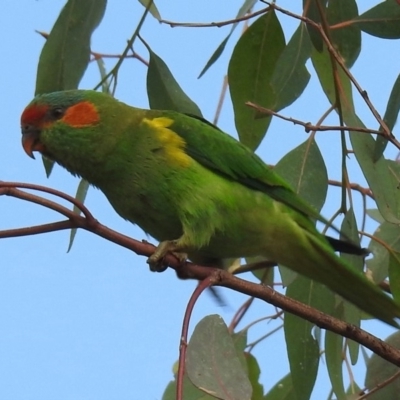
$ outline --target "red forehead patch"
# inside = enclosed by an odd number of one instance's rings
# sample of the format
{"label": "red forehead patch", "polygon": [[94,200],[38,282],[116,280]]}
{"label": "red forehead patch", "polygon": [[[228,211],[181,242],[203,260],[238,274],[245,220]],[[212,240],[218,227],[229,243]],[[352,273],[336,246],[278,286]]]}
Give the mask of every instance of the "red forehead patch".
{"label": "red forehead patch", "polygon": [[84,101],[70,107],[66,110],[65,114],[61,120],[65,123],[73,127],[81,127],[90,125],[94,125],[100,121],[100,117],[95,106],[91,102]]}
{"label": "red forehead patch", "polygon": [[41,121],[44,117],[48,109],[48,106],[44,105],[31,105],[33,106],[28,106],[23,112],[21,118],[21,123],[24,124],[36,124]]}

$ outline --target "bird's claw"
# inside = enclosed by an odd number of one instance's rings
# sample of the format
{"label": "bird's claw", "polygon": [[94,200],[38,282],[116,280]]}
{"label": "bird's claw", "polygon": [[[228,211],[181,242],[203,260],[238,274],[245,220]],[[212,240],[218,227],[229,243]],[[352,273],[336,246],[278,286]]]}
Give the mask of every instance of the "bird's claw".
{"label": "bird's claw", "polygon": [[151,271],[156,272],[162,272],[166,270],[168,266],[163,262],[164,258],[167,253],[171,253],[183,264],[187,259],[187,254],[178,251],[177,241],[164,241],[160,243],[154,253],[148,258],[147,262],[149,265]]}

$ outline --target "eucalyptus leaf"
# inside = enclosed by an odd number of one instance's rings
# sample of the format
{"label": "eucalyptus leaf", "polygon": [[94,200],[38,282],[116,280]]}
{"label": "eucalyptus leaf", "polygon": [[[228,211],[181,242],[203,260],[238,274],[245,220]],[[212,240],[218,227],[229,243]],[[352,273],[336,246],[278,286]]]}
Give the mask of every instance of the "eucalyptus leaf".
{"label": "eucalyptus leaf", "polygon": [[[313,390],[318,370],[319,358],[319,347],[316,340],[311,335],[313,324],[288,312],[285,312],[284,323],[284,330],[293,387],[298,399],[309,399]],[[311,280],[302,276],[298,276],[294,282],[289,285],[286,292],[287,295],[297,300],[308,303],[310,297],[309,286],[313,284]]]}
{"label": "eucalyptus leaf", "polygon": [[271,86],[276,95],[276,102],[274,110],[278,111],[290,105],[302,94],[310,79],[310,75],[305,65],[311,54],[311,43],[306,28],[305,24],[301,23],[295,32],[285,48],[282,52],[278,60],[273,74],[271,80]]}
{"label": "eucalyptus leaf", "polygon": [[[83,204],[84,202],[90,185],[88,181],[81,179],[76,192],[75,198]],[[72,228],[70,234],[70,239],[67,251],[68,253],[71,249],[77,232],[77,228]],[[81,214],[81,210],[79,208],[74,205],[73,208],[73,212],[79,215]]]}
{"label": "eucalyptus leaf", "polygon": [[325,356],[327,368],[333,390],[338,400],[347,400],[347,398],[344,387],[343,378],[343,371],[342,367],[343,363],[343,357],[342,355],[344,338],[336,333],[327,330],[325,334]]}
{"label": "eucalyptus leaf", "polygon": [[400,38],[400,8],[397,0],[387,0],[381,2],[355,19],[354,21],[361,30],[373,36],[386,39],[396,39]]}
{"label": "eucalyptus leaf", "polygon": [[[365,382],[365,386],[370,390],[374,388],[388,379],[399,373],[400,369],[396,366],[373,353],[367,365],[367,370]],[[400,391],[400,374],[397,379],[384,386],[374,393],[368,396],[368,400],[398,400]],[[400,349],[400,332],[395,332],[384,341],[389,345],[397,349]]]}
{"label": "eucalyptus leaf", "polygon": [[232,339],[225,324],[220,316],[215,315],[211,315],[204,318],[198,323],[188,344],[186,362],[186,372],[189,378],[194,385],[206,393],[221,399],[232,400],[250,400],[252,396],[252,387],[247,375],[239,359]]}
{"label": "eucalyptus leaf", "polygon": [[[399,74],[392,88],[387,105],[383,120],[384,120],[388,128],[388,129],[392,131],[397,121],[398,116],[400,109],[400,74]],[[383,154],[388,142],[388,140],[382,136],[377,136],[376,139],[374,153],[374,160],[377,161]]]}
{"label": "eucalyptus leaf", "polygon": [[[388,222],[383,222],[376,230],[373,235],[376,240],[371,239],[368,248],[373,253],[373,258],[367,260],[367,268],[371,271],[373,280],[378,283],[382,281],[389,275],[390,251],[396,252],[400,252],[400,227],[396,224],[392,224]],[[381,244],[381,242],[385,243],[386,247]]]}
{"label": "eucalyptus leaf", "polygon": [[[161,16],[155,4],[154,0],[139,0],[139,1],[146,9],[149,7],[149,11],[152,16],[156,19],[160,21],[161,20]],[[150,5],[150,7],[148,6]]]}
{"label": "eucalyptus leaf", "polygon": [[276,96],[270,82],[278,59],[285,46],[284,35],[280,24],[274,12],[270,11],[256,20],[244,33],[235,46],[228,68],[228,80],[234,110],[236,127],[241,141],[253,150],[257,148],[264,136],[271,121],[271,117],[257,119],[257,112],[253,109],[248,107],[245,103],[250,101],[267,108],[274,108],[276,101]]}
{"label": "eucalyptus leaf", "polygon": [[151,109],[166,110],[172,110],[197,116],[202,118],[202,114],[199,108],[186,94],[178,84],[165,62],[155,53],[151,49],[142,39],[150,54],[150,58],[147,75],[147,92]]}
{"label": "eucalyptus leaf", "polygon": [[[370,134],[356,132],[350,132],[350,138],[356,158],[370,187],[374,194],[379,211],[386,220],[393,223],[400,223],[400,190],[397,188],[400,181],[400,167],[395,163],[382,157],[377,161],[375,161],[375,141]],[[336,99],[336,93],[340,93],[341,112],[346,125],[353,126],[364,127],[364,125],[355,112],[350,81],[346,74],[339,68],[337,75],[340,83],[340,91],[336,92],[333,76],[331,60],[326,48],[323,52],[319,53],[315,51],[312,54],[312,62],[324,91],[331,104],[337,104]]]}
{"label": "eucalyptus leaf", "polygon": [[[106,0],[89,0],[85,1],[73,0],[69,0],[65,5],[46,40],[40,55],[37,72],[35,95],[52,92],[77,88],[90,60],[90,45],[91,35],[100,22],[104,14],[107,2]],[[54,163],[52,160],[42,157],[43,162],[47,176],[50,176]]]}
{"label": "eucalyptus leaf", "polygon": [[291,374],[288,374],[275,384],[269,392],[265,395],[264,400],[298,400],[296,393],[293,386]]}
{"label": "eucalyptus leaf", "polygon": [[[361,32],[359,27],[355,24],[342,24],[345,26],[330,30],[332,44],[342,57],[347,67],[350,68],[356,62],[361,50]],[[330,26],[344,23],[358,17],[358,9],[356,0],[330,0],[328,4],[327,13],[327,18]]]}
{"label": "eucalyptus leaf", "polygon": [[[200,73],[198,78],[201,78],[205,73],[219,58],[222,54],[231,36],[238,24],[238,22],[236,22],[231,25],[231,29],[229,33],[216,49]],[[235,18],[236,19],[243,17],[246,13],[250,11],[252,7],[256,4],[257,0],[244,0],[244,1],[237,14]]]}

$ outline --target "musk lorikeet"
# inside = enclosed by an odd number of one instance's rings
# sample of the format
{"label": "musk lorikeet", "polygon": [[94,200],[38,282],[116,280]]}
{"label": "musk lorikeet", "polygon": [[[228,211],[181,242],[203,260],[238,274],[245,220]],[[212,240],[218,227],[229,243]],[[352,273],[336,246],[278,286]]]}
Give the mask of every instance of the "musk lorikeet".
{"label": "musk lorikeet", "polygon": [[326,221],[310,206],[277,174],[249,149],[211,124],[197,118],[172,111],[147,110],[131,107],[103,93],[87,90],[72,90],[38,95],[23,112],[21,120],[23,146],[28,155],[33,156],[33,151],[37,151],[61,165],[73,174],[84,178],[104,193],[118,214],[141,227],[144,231],[162,243],[149,261],[154,267],[168,251],[185,254],[194,262],[205,265],[222,266],[224,260],[239,257],[264,256],[297,272],[322,283],[368,313],[390,324],[395,324],[395,318],[400,317],[400,307],[360,272],[348,265],[333,252],[337,250],[362,254],[362,249],[339,240],[325,237],[316,230],[313,220]]}

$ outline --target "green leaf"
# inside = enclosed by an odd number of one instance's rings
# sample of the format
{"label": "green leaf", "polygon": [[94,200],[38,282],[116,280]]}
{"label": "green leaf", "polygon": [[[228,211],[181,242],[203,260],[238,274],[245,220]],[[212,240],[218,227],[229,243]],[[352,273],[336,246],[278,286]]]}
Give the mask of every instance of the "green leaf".
{"label": "green leaf", "polygon": [[[279,161],[275,167],[275,171],[287,181],[295,190],[299,194],[309,203],[315,207],[319,212],[325,202],[328,186],[328,176],[324,160],[318,146],[314,140],[307,140],[288,153]],[[284,285],[287,286],[296,278],[297,273],[283,266],[279,266],[280,271]]]}
{"label": "green leaf", "polygon": [[[284,324],[284,329],[291,374],[293,386],[298,399],[309,399],[311,395],[315,382],[318,370],[319,356],[319,347],[316,340],[312,336],[311,332],[314,324],[285,311]],[[290,284],[285,294],[308,305],[310,301],[310,289],[315,283],[308,279],[299,275],[294,282]]]}
{"label": "green leaf", "polygon": [[151,109],[166,110],[172,110],[197,116],[202,117],[202,114],[199,108],[183,91],[173,76],[165,62],[156,54],[151,49],[145,42],[141,39],[149,51],[150,57],[149,65],[147,75],[147,92]]}
{"label": "green leaf", "polygon": [[[154,2],[154,0],[139,0],[139,1],[144,7],[146,9],[149,7],[149,11],[154,18],[160,21],[161,20],[161,16]],[[149,5],[149,3],[150,4],[150,8]]]}
{"label": "green leaf", "polygon": [[264,400],[298,400],[293,386],[291,374],[288,374],[278,382],[275,385],[264,397]]}
{"label": "green leaf", "polygon": [[[394,128],[399,114],[400,108],[400,74],[399,74],[394,84],[390,94],[389,99],[385,113],[384,119],[390,130]],[[399,7],[400,9],[400,4]]]}
{"label": "green leaf", "polygon": [[[392,131],[396,123],[400,109],[400,74],[399,74],[392,89],[388,102],[385,113],[384,118],[383,118],[389,129]],[[374,154],[374,160],[376,161],[382,156],[388,142],[387,139],[381,136],[377,136],[375,145]]]}
{"label": "green leaf", "polygon": [[[230,32],[227,36],[220,44],[207,62],[205,66],[201,72],[198,78],[201,78],[205,73],[218,59],[222,54],[225,48],[228,41],[238,24],[237,22],[232,24]],[[236,19],[243,17],[253,7],[257,0],[245,0],[238,12],[235,18]]]}
{"label": "green leaf", "polygon": [[311,43],[306,29],[305,24],[301,23],[295,32],[285,48],[282,52],[278,60],[273,74],[271,80],[271,84],[272,88],[276,94],[276,99],[275,110],[277,111],[282,109],[293,103],[302,93],[306,87],[310,79],[310,75],[305,65],[311,53]]}
{"label": "green leaf", "polygon": [[50,176],[55,163],[55,162],[43,156],[42,157],[42,162],[45,169],[45,171],[47,178]]}
{"label": "green leaf", "polygon": [[[311,57],[312,63],[317,74],[322,88],[328,99],[331,104],[336,104],[334,80],[333,79],[332,62],[329,53],[325,47],[324,47],[323,51],[319,52],[313,51]],[[347,102],[343,105],[347,113],[354,112],[351,85],[348,78],[340,68],[338,70],[339,74],[339,78],[342,85],[343,97],[343,100]]]}
{"label": "green leaf", "polygon": [[[321,17],[319,7],[326,13],[325,8],[326,10],[326,1],[322,0],[303,0],[303,7],[308,7],[304,10],[305,12],[305,16],[309,19],[317,23],[317,24],[321,24]],[[307,24],[307,29],[312,43],[315,49],[319,52],[323,51],[323,41],[320,32],[316,28],[309,24]]]}
{"label": "green leaf", "polygon": [[[89,182],[84,179],[81,179],[76,192],[75,198],[83,204],[85,200],[89,187]],[[68,253],[71,249],[77,232],[77,228],[72,228],[70,234],[70,238],[69,245],[67,251]],[[77,214],[78,215],[82,214],[81,213],[80,209],[74,205],[73,210],[73,212]]]}
{"label": "green leaf", "polygon": [[[183,381],[183,399],[188,400],[215,400],[215,397],[207,394],[202,391],[193,385],[187,376],[185,374]],[[176,380],[170,382],[163,393],[162,400],[176,400],[176,396],[177,384]]]}
{"label": "green leaf", "polygon": [[[354,25],[347,25],[343,27],[335,29],[331,29],[330,33],[331,35],[331,40],[335,48],[343,58],[347,67],[350,68],[354,63],[358,57],[361,49],[361,32],[359,26],[352,24]],[[332,26],[352,19],[358,17],[358,10],[356,0],[330,0],[328,4],[327,13],[327,18],[330,26]]]}
{"label": "green leaf", "polygon": [[90,40],[93,32],[100,22],[104,14],[107,2],[106,0],[88,0],[84,1],[74,0],[69,0],[61,12],[46,41],[40,56],[38,67],[35,94],[39,94],[57,91],[77,88],[80,81],[88,65],[90,57]]}
{"label": "green leaf", "polygon": [[396,39],[400,38],[400,4],[395,0],[387,0],[381,2],[374,7],[364,13],[353,20],[361,30],[373,36],[374,36],[386,39]]}
{"label": "green leaf", "polygon": [[[107,2],[106,0],[88,0],[83,2],[76,0],[69,0],[61,12],[49,35],[46,40],[40,55],[37,72],[35,95],[39,94],[71,89],[77,88],[90,60],[90,43],[91,35],[100,22],[104,14]],[[55,162],[42,156],[43,164],[48,178],[50,175]]]}
{"label": "green leaf", "polygon": [[274,12],[270,11],[259,18],[244,32],[235,47],[228,68],[228,80],[234,110],[236,127],[241,141],[253,150],[257,147],[263,138],[271,121],[271,117],[256,119],[257,112],[244,104],[250,101],[267,108],[273,108],[276,102],[275,95],[270,83],[276,64],[285,45],[283,32],[279,22]]}
{"label": "green leaf", "polygon": [[[357,222],[352,207],[345,214],[341,227],[341,233],[343,233],[343,237],[351,240],[355,244],[360,245],[360,240],[358,232]],[[335,316],[349,323],[359,327],[361,319],[361,313],[360,309],[349,302],[342,299],[341,304],[342,306],[340,315],[338,314]],[[363,271],[364,267],[364,258],[359,256],[343,253],[339,256],[348,264],[358,271]],[[348,339],[349,352],[352,364],[355,365],[358,359],[360,345],[356,342]]]}
{"label": "green leaf", "polygon": [[355,400],[359,399],[360,395],[359,394],[362,390],[357,383],[353,380],[349,385],[347,391],[346,390],[347,396],[347,400]]}
{"label": "green leaf", "polygon": [[327,330],[325,334],[325,355],[327,367],[328,372],[332,386],[332,389],[337,397],[338,400],[347,400],[347,395],[346,397],[343,381],[343,372],[342,368],[343,360],[343,337],[328,330]]}
{"label": "green leaf", "polygon": [[237,356],[242,366],[243,370],[247,372],[247,363],[245,353],[245,349],[247,346],[247,331],[241,331],[238,333],[232,333],[231,335],[233,343],[235,347]]}
{"label": "green leaf", "polygon": [[377,240],[371,240],[368,247],[373,254],[373,258],[367,260],[367,267],[372,273],[373,280],[378,283],[384,280],[389,275],[390,254],[388,250],[378,242],[383,242],[394,252],[400,252],[400,228],[398,225],[384,222],[376,230],[373,235]]}
{"label": "green leaf", "polygon": [[198,77],[199,80],[207,71],[218,59],[222,54],[230,37],[232,32],[230,32],[227,36],[220,44],[216,49],[210,58],[207,62],[203,69],[200,73]]}
{"label": "green leaf", "polygon": [[[398,367],[387,361],[375,354],[373,354],[370,359],[367,365],[367,371],[366,375],[365,386],[370,390],[374,388],[400,371]],[[400,391],[400,377],[399,377],[376,392],[368,396],[368,400],[398,400]],[[392,346],[397,349],[400,349],[400,332],[396,332],[387,338],[385,341],[388,345]]]}
{"label": "green leaf", "polygon": [[[387,160],[382,157],[375,163],[374,156],[375,140],[368,134],[357,132],[350,132],[350,138],[356,158],[371,189],[373,191],[378,208],[385,220],[395,223],[400,223],[400,192],[397,188],[400,177],[400,170],[399,165],[390,160]],[[319,78],[321,85],[331,104],[336,104],[332,68],[331,61],[328,53],[325,48],[322,54],[314,51],[312,55],[312,61]],[[340,90],[342,110],[343,117],[346,125],[364,127],[364,125],[355,113],[350,82],[348,78],[340,68],[338,74],[340,82]]]}
{"label": "green leaf", "polygon": [[[352,208],[350,208],[345,214],[341,227],[341,233],[343,233],[343,237],[351,240],[356,245],[360,246],[360,238],[359,238],[357,222]],[[364,262],[363,258],[357,255],[348,254],[346,253],[342,253],[341,256],[345,263],[352,265],[353,268],[363,272]]]}
{"label": "green leaf", "polygon": [[260,375],[261,371],[257,360],[253,355],[249,353],[245,353],[245,357],[247,362],[247,366],[248,374],[252,388],[252,395],[251,399],[254,400],[262,399],[264,392],[263,385],[259,383]]}
{"label": "green leaf", "polygon": [[400,170],[399,166],[395,161],[387,160],[382,156],[378,161],[374,161],[375,153],[375,140],[369,135],[356,132],[351,132],[350,137],[354,152],[366,179],[375,196],[376,203],[381,214],[387,221],[394,223],[400,223],[400,191],[397,189],[400,176]]}
{"label": "green leaf", "polygon": [[314,140],[307,140],[285,155],[276,165],[274,170],[288,182],[298,194],[319,211],[320,211],[325,202],[328,186],[328,176],[324,160],[317,144]]}
{"label": "green leaf", "polygon": [[193,384],[205,392],[220,399],[239,400],[251,399],[252,393],[252,389],[251,384],[245,372],[237,355],[233,341],[224,322],[220,316],[216,315],[212,315],[204,318],[197,325],[190,340],[187,350],[186,365],[186,373]]}
{"label": "green leaf", "polygon": [[105,79],[107,75],[107,72],[105,68],[105,64],[103,58],[97,58],[96,60],[99,70],[102,84],[101,82],[101,84],[102,92],[105,93],[111,94],[111,83],[109,79]]}
{"label": "green leaf", "polygon": [[366,212],[368,216],[380,224],[384,222],[385,221],[378,209],[367,209]]}

